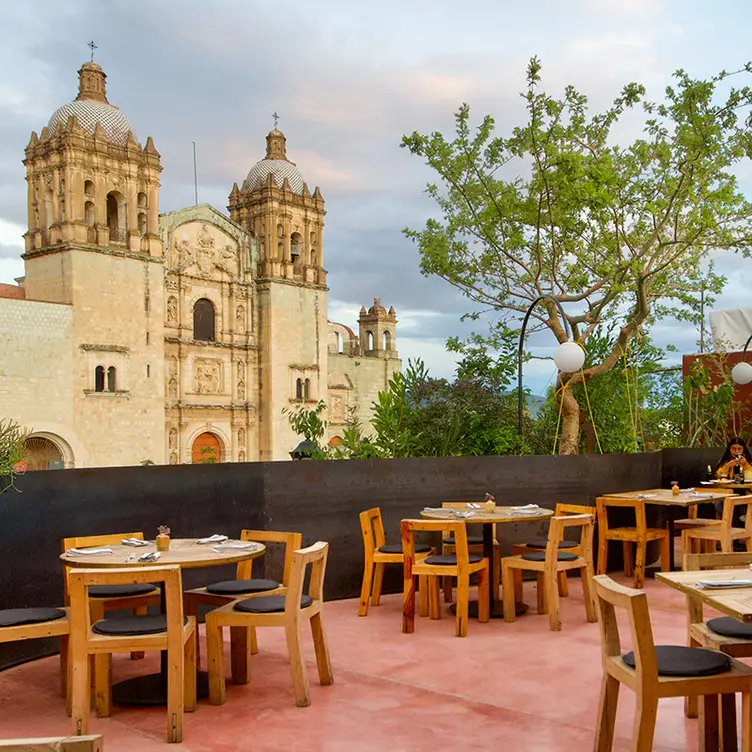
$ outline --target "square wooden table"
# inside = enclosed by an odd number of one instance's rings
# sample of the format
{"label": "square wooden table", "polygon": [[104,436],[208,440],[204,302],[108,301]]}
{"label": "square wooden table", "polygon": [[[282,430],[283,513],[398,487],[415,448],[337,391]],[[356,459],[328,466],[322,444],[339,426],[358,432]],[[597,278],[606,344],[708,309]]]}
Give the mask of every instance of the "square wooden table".
{"label": "square wooden table", "polygon": [[670,570],[675,568],[674,546],[676,509],[687,510],[691,507],[703,503],[709,503],[725,499],[727,495],[709,487],[707,491],[673,494],[670,489],[652,489],[606,494],[600,496],[606,498],[641,500],[647,505],[654,505],[663,506],[669,508],[667,525],[670,540],[669,551]]}

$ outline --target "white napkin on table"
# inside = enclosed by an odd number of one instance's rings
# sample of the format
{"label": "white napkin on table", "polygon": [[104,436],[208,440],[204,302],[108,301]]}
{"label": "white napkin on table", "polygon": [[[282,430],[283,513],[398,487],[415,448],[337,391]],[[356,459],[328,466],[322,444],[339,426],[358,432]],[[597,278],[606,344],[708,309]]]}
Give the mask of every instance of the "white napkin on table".
{"label": "white napkin on table", "polygon": [[121,544],[128,546],[138,547],[147,546],[149,545],[149,542],[145,540],[136,538],[126,538],[121,540]]}
{"label": "white napkin on table", "polygon": [[66,554],[73,555],[106,555],[114,553],[111,548],[88,548],[84,549],[72,548],[66,551]]}
{"label": "white napkin on table", "polygon": [[699,580],[696,585],[702,589],[732,589],[737,588],[752,587],[752,580],[748,579],[740,579],[736,580]]}
{"label": "white napkin on table", "polygon": [[516,514],[536,514],[541,511],[541,507],[536,504],[530,504],[528,505],[520,506],[498,507],[498,505],[496,509],[502,511],[507,511]]}
{"label": "white napkin on table", "polygon": [[155,551],[145,553],[138,557],[137,561],[143,562],[147,562],[156,561],[160,558],[161,554],[162,553]]}
{"label": "white napkin on table", "polygon": [[236,542],[234,543],[221,543],[212,547],[212,550],[216,552],[221,552],[237,550],[245,551],[249,550],[253,550],[257,548],[259,544],[254,542]]}
{"label": "white napkin on table", "polygon": [[636,494],[635,498],[640,499],[646,499],[653,498],[657,496],[657,494]]}
{"label": "white napkin on table", "polygon": [[213,544],[222,543],[228,540],[228,536],[218,534],[214,534],[206,538],[203,538],[196,541],[199,544]]}

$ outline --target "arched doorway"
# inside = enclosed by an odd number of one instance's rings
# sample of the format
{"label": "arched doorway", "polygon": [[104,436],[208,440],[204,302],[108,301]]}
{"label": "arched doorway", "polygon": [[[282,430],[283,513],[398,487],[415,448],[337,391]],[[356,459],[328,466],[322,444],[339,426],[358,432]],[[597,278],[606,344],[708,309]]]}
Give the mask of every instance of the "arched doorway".
{"label": "arched doorway", "polygon": [[192,464],[213,464],[221,462],[221,448],[219,440],[213,433],[205,432],[196,437],[192,447]]}
{"label": "arched doorway", "polygon": [[29,471],[60,469],[64,469],[64,459],[61,451],[54,442],[46,438],[38,436],[32,436],[25,442],[24,449],[25,454],[24,459],[27,465]]}

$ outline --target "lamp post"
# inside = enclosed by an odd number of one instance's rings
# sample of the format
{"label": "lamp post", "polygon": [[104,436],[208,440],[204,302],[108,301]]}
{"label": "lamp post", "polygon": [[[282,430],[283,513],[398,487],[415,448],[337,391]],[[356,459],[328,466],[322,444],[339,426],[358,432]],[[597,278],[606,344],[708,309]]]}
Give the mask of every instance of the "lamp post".
{"label": "lamp post", "polygon": [[749,346],[752,341],[752,335],[750,335],[745,344],[743,350],[741,360],[732,368],[731,373],[732,379],[736,384],[743,385],[749,384],[752,380],[752,364],[745,362],[745,357]]}
{"label": "lamp post", "polygon": [[571,341],[571,330],[563,309],[559,301],[549,295],[542,295],[535,299],[530,305],[524,317],[520,334],[518,352],[518,432],[521,440],[523,432],[523,404],[522,371],[524,340],[527,324],[534,307],[544,299],[550,300],[557,306],[563,321],[568,341],[560,344],[554,355],[554,360],[560,372],[569,373],[578,371],[585,362],[585,352],[579,344]]}

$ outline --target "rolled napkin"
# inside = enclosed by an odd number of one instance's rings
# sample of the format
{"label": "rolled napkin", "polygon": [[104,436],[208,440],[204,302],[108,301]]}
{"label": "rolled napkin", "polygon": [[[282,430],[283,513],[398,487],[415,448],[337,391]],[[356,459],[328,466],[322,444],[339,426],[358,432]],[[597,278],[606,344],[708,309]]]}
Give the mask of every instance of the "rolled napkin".
{"label": "rolled napkin", "polygon": [[698,492],[690,491],[689,494],[695,498],[709,499],[713,499],[713,494]]}
{"label": "rolled napkin", "polygon": [[138,547],[147,546],[149,545],[149,542],[145,540],[136,538],[126,538],[121,540],[121,544],[128,546]]}
{"label": "rolled napkin", "polygon": [[475,516],[476,512],[471,510],[450,509],[451,515],[456,518],[467,518]]}
{"label": "rolled napkin", "polygon": [[66,554],[71,555],[106,555],[114,553],[111,548],[84,548],[86,549],[71,548],[66,551]]}
{"label": "rolled napkin", "polygon": [[635,498],[640,499],[645,499],[654,498],[658,495],[656,494],[636,494]]}
{"label": "rolled napkin", "polygon": [[530,505],[518,506],[497,507],[497,511],[498,510],[504,511],[516,514],[538,514],[541,510],[540,506],[536,504],[528,504]]}
{"label": "rolled napkin", "polygon": [[213,546],[212,550],[216,552],[223,552],[237,550],[243,551],[254,550],[258,548],[259,544],[254,542],[237,542],[233,543],[223,543]]}
{"label": "rolled napkin", "polygon": [[144,562],[149,562],[158,560],[161,556],[160,552],[154,551],[145,553],[138,557],[137,561]]}
{"label": "rolled napkin", "polygon": [[452,513],[452,510],[449,508],[434,508],[426,507],[422,510],[427,513],[437,514],[443,514],[449,517]]}
{"label": "rolled napkin", "polygon": [[218,534],[214,534],[206,538],[203,538],[196,541],[199,544],[213,544],[222,543],[228,540],[228,536]]}
{"label": "rolled napkin", "polygon": [[697,582],[697,586],[702,589],[730,589],[752,587],[752,580],[748,579],[739,579],[737,580],[700,580]]}

